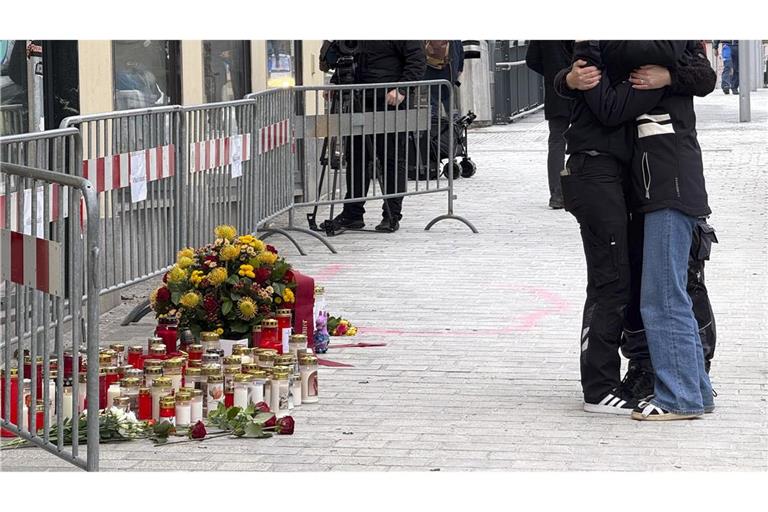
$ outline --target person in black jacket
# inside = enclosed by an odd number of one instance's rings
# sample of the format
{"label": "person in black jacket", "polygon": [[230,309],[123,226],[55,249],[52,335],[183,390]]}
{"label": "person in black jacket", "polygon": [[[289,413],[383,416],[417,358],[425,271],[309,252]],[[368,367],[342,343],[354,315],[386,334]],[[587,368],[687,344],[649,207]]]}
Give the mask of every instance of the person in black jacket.
{"label": "person in black jacket", "polygon": [[[628,81],[615,85],[606,80],[596,87],[583,93],[584,99],[593,113],[607,126],[618,125],[634,120],[634,150],[632,168],[632,186],[636,209],[645,214],[643,264],[640,307],[656,378],[653,397],[639,403],[631,415],[636,420],[671,420],[695,418],[714,409],[712,387],[705,367],[703,350],[692,302],[687,290],[689,256],[694,232],[700,220],[710,214],[704,180],[701,152],[696,136],[692,95],[664,94],[651,109],[647,109],[647,99],[654,91],[636,91]],[[605,67],[597,41],[577,46],[587,61],[599,67]],[[707,59],[696,41],[686,44],[686,58]],[[708,92],[714,89],[715,76],[711,73],[711,80],[698,84]]]}
{"label": "person in black jacket", "polygon": [[[570,126],[565,134],[569,159],[562,177],[565,207],[580,223],[587,263],[588,285],[582,325],[581,350],[581,371],[585,411],[615,414],[630,414],[637,403],[635,383],[619,381],[620,359],[618,353],[626,311],[632,296],[632,279],[629,237],[630,218],[627,200],[629,180],[628,167],[632,157],[632,133],[626,124],[605,126],[591,110],[580,93],[573,96],[566,85],[572,71],[577,69],[584,74],[586,83],[593,87],[599,83],[600,73],[596,66],[581,68],[587,62],[577,60],[575,67],[562,70],[555,79],[555,89],[562,95],[573,98]],[[617,80],[622,73],[628,75],[633,66],[650,63],[675,67],[685,48],[685,42],[665,41],[632,41],[628,42],[612,42],[628,56],[624,61],[625,70],[616,65],[605,80]],[[638,112],[652,108],[661,98],[663,91],[650,91],[638,96],[645,99],[645,104],[639,106]],[[633,49],[642,58],[634,62],[626,49]],[[680,75],[686,74],[686,69],[682,69]]]}
{"label": "person in black jacket", "polygon": [[550,192],[549,207],[553,209],[560,209],[564,207],[560,183],[560,173],[563,169],[565,158],[565,139],[563,135],[569,124],[570,110],[570,102],[556,94],[554,88],[554,78],[560,70],[570,65],[573,48],[573,42],[564,40],[533,40],[529,42],[526,57],[526,63],[528,67],[543,76],[545,92],[544,103],[545,118],[548,122],[549,131],[547,164],[549,188]]}
{"label": "person in black jacket", "polygon": [[[448,58],[445,62],[435,63],[431,65],[427,62],[423,79],[426,80],[438,80],[442,79],[447,80],[452,84],[459,86],[459,80],[464,68],[464,54],[462,40],[449,40]],[[433,119],[437,119],[440,114],[440,102],[441,102],[446,115],[455,121],[458,117],[458,113],[451,105],[453,95],[451,95],[446,85],[441,88],[432,85],[430,93],[431,113]]]}
{"label": "person in black jacket", "polygon": [[[367,195],[373,174],[367,170],[376,159],[383,169],[381,173],[386,195],[406,192],[406,172],[403,160],[404,154],[405,134],[391,133],[350,137],[345,146],[345,158],[347,163],[346,178],[347,189],[345,199],[362,198]],[[418,81],[422,79],[426,66],[422,41],[410,40],[362,40],[357,42],[359,49],[356,83],[368,84]],[[402,108],[406,105],[407,88],[399,87],[370,89],[355,93],[361,104],[354,109],[358,112],[362,109],[368,112]],[[345,229],[360,229],[364,228],[365,200],[344,203],[343,212],[332,220],[334,232]],[[402,218],[402,197],[384,200],[382,221],[374,229],[383,232],[393,232],[399,229],[399,222]],[[325,230],[325,222],[320,226]]]}

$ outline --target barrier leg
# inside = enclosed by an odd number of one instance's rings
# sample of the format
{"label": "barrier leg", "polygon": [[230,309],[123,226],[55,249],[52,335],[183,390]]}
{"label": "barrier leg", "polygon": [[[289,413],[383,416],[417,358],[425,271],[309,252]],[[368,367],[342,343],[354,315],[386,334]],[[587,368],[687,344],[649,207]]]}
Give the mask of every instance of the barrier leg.
{"label": "barrier leg", "polygon": [[448,219],[454,219],[459,221],[463,223],[470,228],[472,232],[476,234],[479,233],[473,224],[465,218],[451,214],[441,215],[431,220],[425,228],[426,231],[430,230],[430,228],[440,221]]}
{"label": "barrier leg", "polygon": [[145,316],[151,312],[150,303],[148,299],[145,299],[131,310],[121,323],[121,326],[126,326],[139,321]]}
{"label": "barrier leg", "polygon": [[274,234],[280,234],[287,238],[288,240],[292,242],[302,256],[306,256],[306,253],[298,242],[284,229],[271,227],[267,227],[262,230],[264,234],[258,237],[263,240]]}

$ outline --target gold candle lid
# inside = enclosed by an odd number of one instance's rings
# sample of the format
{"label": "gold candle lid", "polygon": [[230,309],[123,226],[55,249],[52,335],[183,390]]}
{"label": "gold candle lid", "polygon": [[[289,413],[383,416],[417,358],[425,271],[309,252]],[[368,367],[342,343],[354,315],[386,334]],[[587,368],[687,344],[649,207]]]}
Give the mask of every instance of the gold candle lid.
{"label": "gold candle lid", "polygon": [[174,407],[176,402],[176,399],[172,396],[165,396],[160,398],[160,407],[163,408],[167,408]]}
{"label": "gold candle lid", "polygon": [[221,375],[222,370],[221,365],[217,364],[207,364],[202,367],[202,374],[208,377]]}
{"label": "gold candle lid", "polygon": [[241,356],[237,355],[233,355],[231,356],[227,356],[223,358],[223,364],[226,365],[237,365],[241,364]]}
{"label": "gold candle lid", "polygon": [[274,369],[273,370],[273,378],[280,380],[285,380],[289,378],[290,374],[290,372],[281,368],[276,368]]}
{"label": "gold candle lid", "polygon": [[117,375],[118,373],[118,367],[114,366],[103,367],[103,369],[107,375]]}
{"label": "gold candle lid", "polygon": [[130,353],[137,353],[142,354],[143,352],[143,347],[139,345],[129,346],[128,351]]}
{"label": "gold candle lid", "polygon": [[158,387],[172,387],[172,379],[171,379],[167,377],[157,377],[157,378],[153,380],[152,386],[153,388]]}
{"label": "gold candle lid", "polygon": [[318,358],[315,356],[311,354],[307,354],[302,356],[299,360],[300,365],[313,365],[318,363]]}
{"label": "gold candle lid", "polygon": [[187,401],[191,400],[192,396],[192,392],[190,390],[186,390],[182,389],[182,390],[178,391],[175,396],[176,398],[176,402]]}
{"label": "gold candle lid", "polygon": [[217,341],[220,339],[218,334],[216,332],[206,331],[205,332],[201,332],[200,335],[201,341]]}
{"label": "gold candle lid", "polygon": [[243,365],[242,366],[243,372],[246,373],[251,373],[251,372],[260,370],[260,367],[258,363],[248,363]]}
{"label": "gold candle lid", "polygon": [[121,397],[115,397],[113,400],[113,405],[117,407],[122,407],[129,406],[131,401],[129,397],[123,396],[119,396]]}
{"label": "gold candle lid", "polygon": [[184,359],[179,357],[180,358],[172,358],[164,361],[164,365],[163,363],[164,368],[181,368],[184,364]]}
{"label": "gold candle lid", "polygon": [[201,352],[205,349],[204,348],[202,344],[191,344],[187,346],[189,352],[190,351],[194,351]]}
{"label": "gold candle lid", "polygon": [[186,374],[187,377],[194,377],[201,376],[202,374],[202,368],[198,367],[191,367],[187,369]]}
{"label": "gold candle lid", "polygon": [[137,387],[139,386],[141,382],[139,378],[133,377],[126,377],[120,381],[120,385],[123,387]]}
{"label": "gold candle lid", "polygon": [[144,375],[147,376],[157,376],[162,375],[162,370],[164,369],[160,366],[145,366],[144,371]]}
{"label": "gold candle lid", "polygon": [[276,359],[278,354],[271,352],[263,352],[258,355],[258,357],[259,361],[268,362],[272,361],[273,363]]}
{"label": "gold candle lid", "polygon": [[292,334],[289,339],[290,343],[306,343],[307,341],[307,336],[304,334]]}
{"label": "gold candle lid", "polygon": [[193,389],[189,390],[192,396],[192,398],[202,397],[203,395],[203,391],[200,389]]}
{"label": "gold candle lid", "polygon": [[215,383],[223,383],[225,378],[221,375],[209,375],[207,379],[208,384]]}
{"label": "gold candle lid", "polygon": [[163,344],[153,344],[150,348],[150,355],[165,355],[166,353],[166,346]]}
{"label": "gold candle lid", "polygon": [[249,383],[253,380],[253,376],[249,374],[239,373],[234,376],[234,381],[240,383]]}
{"label": "gold candle lid", "polygon": [[291,316],[292,314],[292,310],[290,309],[279,309],[275,312],[277,317],[282,317]]}
{"label": "gold candle lid", "polygon": [[255,377],[256,378],[262,379],[267,377],[267,373],[265,370],[261,369],[253,369],[255,370],[250,370],[247,372],[251,379],[252,381]]}
{"label": "gold candle lid", "polygon": [[262,326],[268,328],[277,328],[278,324],[277,320],[273,319],[266,319],[262,321]]}
{"label": "gold candle lid", "polygon": [[114,350],[116,352],[122,352],[125,350],[125,346],[124,344],[116,343],[110,345],[110,349]]}

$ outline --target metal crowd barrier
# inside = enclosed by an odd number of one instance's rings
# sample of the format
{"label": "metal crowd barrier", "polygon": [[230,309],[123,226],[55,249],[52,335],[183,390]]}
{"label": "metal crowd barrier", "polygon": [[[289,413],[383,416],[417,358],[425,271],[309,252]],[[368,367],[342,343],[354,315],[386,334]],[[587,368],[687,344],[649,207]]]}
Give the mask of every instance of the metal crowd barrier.
{"label": "metal crowd barrier", "polygon": [[18,104],[11,104],[7,105],[0,105],[0,135],[12,135],[19,134],[24,132],[24,105]]}
{"label": "metal crowd barrier", "polygon": [[[65,348],[72,354],[70,361],[77,361],[80,344],[85,343],[88,361],[98,361],[99,341],[99,301],[83,299],[97,297],[100,291],[99,250],[98,205],[96,191],[88,180],[60,172],[73,170],[70,165],[56,172],[5,162],[0,163],[0,262],[1,288],[5,299],[1,306],[0,338],[3,344],[0,353],[0,428],[4,437],[18,436],[79,467],[91,471],[99,470],[99,399],[87,400],[86,454],[82,454],[79,415],[81,409],[80,396],[99,397],[99,364],[89,364],[86,375],[87,384],[79,383],[79,366],[66,365]],[[28,143],[35,145],[48,143],[56,155],[56,148],[77,162],[80,157],[80,141],[76,130],[56,130]],[[17,141],[16,158],[22,160],[25,143]],[[8,155],[8,141],[0,138],[4,161]],[[71,423],[71,440],[66,440],[64,432]]]}
{"label": "metal crowd barrier", "polygon": [[173,265],[186,218],[180,212],[181,194],[185,172],[179,172],[180,149],[179,144],[183,121],[181,107],[177,106],[160,107],[69,117],[62,121],[61,128],[74,127],[80,131],[83,147],[83,164],[78,168],[79,174],[93,183],[99,196],[99,227],[104,244],[100,272],[104,277],[102,294],[123,288],[158,275]]}
{"label": "metal crowd barrier", "polygon": [[532,113],[542,108],[544,100],[543,77],[528,68],[524,63],[528,45],[522,44],[515,40],[496,40],[493,54],[494,60],[494,102],[493,107],[495,124],[507,124],[518,118]]}
{"label": "metal crowd barrier", "polygon": [[[431,97],[440,105],[445,97],[452,102],[452,87],[447,80],[371,84],[304,86],[295,88],[295,113],[293,127],[297,150],[298,175],[301,186],[301,199],[293,207],[315,208],[314,213],[307,215],[311,229],[332,232],[317,225],[318,207],[330,205],[330,218],[336,206],[370,200],[381,200],[385,202],[383,213],[392,214],[393,201],[409,196],[433,193],[446,193],[448,197],[448,213],[435,218],[426,226],[427,230],[440,220],[452,218],[462,222],[477,232],[469,221],[453,214],[454,156],[455,133],[451,122],[441,116],[432,116]],[[404,96],[397,107],[387,105],[385,98],[395,88]],[[295,226],[292,214],[286,230],[303,230]]]}

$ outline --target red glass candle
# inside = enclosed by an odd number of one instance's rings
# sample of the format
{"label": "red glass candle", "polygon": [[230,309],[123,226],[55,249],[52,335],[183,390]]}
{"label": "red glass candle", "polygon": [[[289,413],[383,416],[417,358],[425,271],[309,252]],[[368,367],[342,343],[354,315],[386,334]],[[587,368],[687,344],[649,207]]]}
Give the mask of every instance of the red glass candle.
{"label": "red glass candle", "polygon": [[35,431],[41,431],[44,427],[44,416],[45,408],[43,400],[37,400],[36,405],[29,408],[29,414],[28,423],[29,431],[33,432],[32,426],[32,422],[33,414],[35,415]]}
{"label": "red glass candle", "polygon": [[168,396],[160,398],[159,421],[168,421],[175,424],[175,398]]}
{"label": "red glass candle", "polygon": [[171,353],[176,352],[177,348],[178,333],[177,324],[166,319],[161,319],[158,324],[155,331],[155,335],[163,340],[163,342],[166,346],[166,353]]}
{"label": "red glass candle", "polygon": [[152,401],[151,392],[149,388],[140,388],[138,398],[138,412],[137,419],[142,420],[147,420],[151,419],[152,415]]}
{"label": "red glass candle", "polygon": [[199,344],[192,344],[187,346],[187,350],[188,356],[190,361],[201,361],[204,351],[203,345]]}
{"label": "red glass candle", "polygon": [[274,319],[267,319],[262,322],[261,337],[259,345],[259,348],[264,348],[276,350],[280,353],[282,353],[282,343],[278,336],[278,322]]}
{"label": "red glass candle", "polygon": [[[234,385],[233,381],[230,381],[225,384],[224,397],[224,405],[229,408],[234,406]],[[226,380],[226,375],[225,378]]]}
{"label": "red glass candle", "polygon": [[[44,363],[42,355],[36,358],[37,363],[35,369],[36,379],[36,391],[37,399],[42,398],[43,394],[42,384],[43,382],[43,365]],[[32,358],[29,356],[25,356],[24,363],[24,378],[30,379],[33,371],[32,366]]]}
{"label": "red glass candle", "polygon": [[[64,370],[64,378],[73,378],[74,372],[74,365],[75,355],[71,352],[64,352],[63,366]],[[78,366],[78,373],[85,371],[82,355],[77,354]]]}
{"label": "red glass candle", "polygon": [[107,384],[107,376],[106,372],[102,369],[99,374],[99,409],[103,409],[106,408],[107,400],[107,391],[109,386]]}
{"label": "red glass candle", "polygon": [[[17,406],[16,406],[19,394],[19,377],[16,368],[10,369],[10,398],[9,411],[6,412],[5,394],[4,390],[5,380],[5,373],[0,373],[0,417],[9,421],[14,425],[18,425]],[[0,437],[15,437],[14,434],[4,429],[0,430]]]}
{"label": "red glass candle", "polygon": [[254,326],[252,330],[251,337],[251,341],[250,348],[260,348],[261,332],[261,326]]}
{"label": "red glass candle", "polygon": [[292,328],[292,313],[290,309],[282,309],[277,311],[276,318],[278,322],[278,339],[282,346],[281,353],[287,352],[289,347],[289,340]]}
{"label": "red glass candle", "polygon": [[143,353],[143,349],[140,345],[136,345],[128,348],[127,357],[127,363],[135,368],[143,369],[143,361],[142,357]]}

